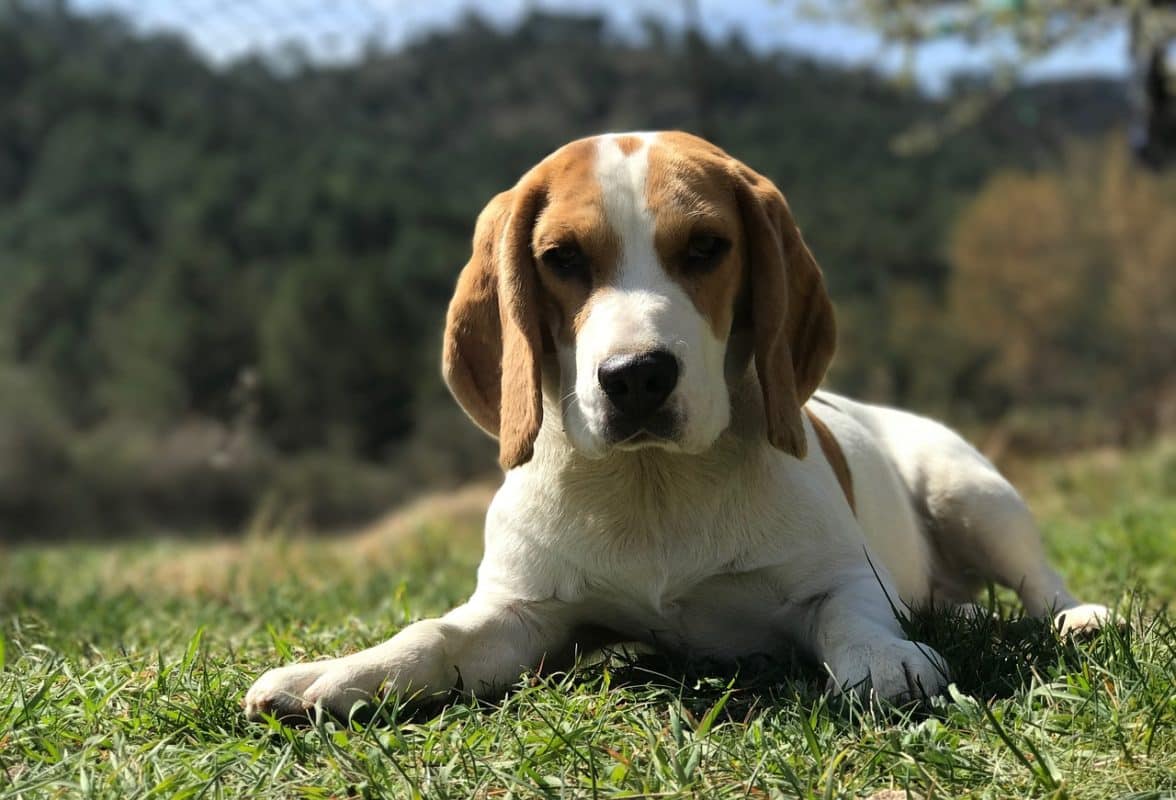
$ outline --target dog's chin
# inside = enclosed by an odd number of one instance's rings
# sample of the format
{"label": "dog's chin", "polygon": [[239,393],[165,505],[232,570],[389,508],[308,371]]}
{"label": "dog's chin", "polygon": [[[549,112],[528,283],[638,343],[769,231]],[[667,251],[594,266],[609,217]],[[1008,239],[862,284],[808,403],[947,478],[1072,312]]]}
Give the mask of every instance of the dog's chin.
{"label": "dog's chin", "polygon": [[639,449],[646,446],[673,443],[678,440],[683,426],[678,414],[674,410],[665,409],[640,419],[634,419],[618,414],[608,414],[603,425],[606,440],[616,449]]}
{"label": "dog's chin", "polygon": [[659,449],[674,452],[682,452],[681,444],[675,439],[669,439],[645,431],[641,431],[635,434],[611,443],[611,449],[622,452],[630,452],[642,450]]}
{"label": "dog's chin", "polygon": [[718,437],[702,439],[679,434],[671,438],[643,431],[637,434],[612,442],[606,445],[610,452],[626,452],[659,450],[670,453],[689,455],[697,455],[711,449]]}
{"label": "dog's chin", "polygon": [[675,410],[661,414],[637,424],[628,423],[624,420],[609,419],[603,429],[606,446],[609,452],[626,452],[658,450],[670,453],[694,455],[705,451],[715,442],[715,436],[701,436],[702,431],[691,429],[684,415]]}
{"label": "dog's chin", "polygon": [[670,452],[685,452],[680,442],[645,432],[641,432],[624,437],[616,437],[605,431],[599,434],[577,437],[569,437],[569,442],[576,453],[589,460],[603,460],[614,454],[659,450]]}
{"label": "dog's chin", "polygon": [[673,406],[648,418],[634,422],[614,414],[592,415],[572,405],[564,408],[562,428],[572,449],[579,455],[590,460],[601,460],[613,454],[643,451],[661,451],[678,454],[697,455],[711,448],[722,432],[722,428],[712,425],[689,424],[703,421],[690,419],[679,406]]}

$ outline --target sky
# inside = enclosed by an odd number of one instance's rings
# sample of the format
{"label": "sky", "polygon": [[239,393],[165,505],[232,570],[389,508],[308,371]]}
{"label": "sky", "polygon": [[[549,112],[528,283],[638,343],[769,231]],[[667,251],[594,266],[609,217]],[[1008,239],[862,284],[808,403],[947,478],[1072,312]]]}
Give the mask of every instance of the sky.
{"label": "sky", "polygon": [[[597,0],[320,0],[73,0],[72,7],[84,11],[117,10],[145,30],[165,29],[180,32],[214,61],[224,62],[253,51],[273,49],[294,41],[318,58],[337,60],[354,56],[371,37],[393,48],[427,31],[445,27],[472,9],[493,22],[507,26],[531,9],[605,14],[619,33],[636,33],[642,17],[655,16],[674,26],[683,23],[683,3],[678,0],[633,0],[609,3]],[[839,64],[871,67],[891,75],[903,67],[904,52],[865,27],[812,14],[813,0],[697,0],[705,28],[719,37],[736,30],[755,48],[766,49],[783,47]],[[1121,77],[1127,74],[1126,31],[1120,26],[1076,39],[1021,68],[1023,81],[1082,75]],[[1005,41],[978,47],[951,36],[924,44],[913,51],[912,74],[920,86],[930,94],[942,93],[956,72],[982,70],[996,59],[1015,59],[1015,49]]]}

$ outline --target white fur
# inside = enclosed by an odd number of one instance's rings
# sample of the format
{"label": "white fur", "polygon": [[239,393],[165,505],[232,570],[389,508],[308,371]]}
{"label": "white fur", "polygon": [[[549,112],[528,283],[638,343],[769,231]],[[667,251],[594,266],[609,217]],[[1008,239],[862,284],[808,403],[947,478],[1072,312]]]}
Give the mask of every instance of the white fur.
{"label": "white fur", "polygon": [[[931,603],[965,604],[990,579],[1015,588],[1030,614],[1054,614],[1063,633],[1097,627],[1110,617],[1104,606],[1079,604],[1046,562],[1033,520],[1017,493],[982,456],[946,427],[920,417],[819,392],[810,407],[835,435],[851,470],[857,511],[852,510],[806,419],[809,457],[800,461],[767,445],[759,388],[753,369],[729,387],[723,375],[724,342],[718,342],[682,290],[658,267],[644,185],[649,143],[627,158],[608,137],[601,139],[597,172],[610,222],[623,238],[623,262],[615,289],[594,305],[576,346],[559,353],[560,395],[545,397],[546,416],[530,462],[508,473],[487,514],[484,556],[471,600],[443,617],[414,623],[383,644],[350,656],[271,670],[245,696],[249,718],[303,716],[315,705],[345,717],[353,704],[390,691],[405,696],[440,696],[455,688],[474,693],[498,692],[531,666],[564,662],[580,643],[584,628],[608,629],[610,641],[637,641],[694,654],[727,658],[799,648],[825,666],[832,691],[851,689],[893,699],[940,691],[949,679],[941,658],[927,646],[905,640],[896,613]],[[686,434],[676,446],[625,450],[606,446],[599,433],[601,396],[594,377],[601,358],[665,346],[682,360],[681,382],[671,398],[686,417]]]}

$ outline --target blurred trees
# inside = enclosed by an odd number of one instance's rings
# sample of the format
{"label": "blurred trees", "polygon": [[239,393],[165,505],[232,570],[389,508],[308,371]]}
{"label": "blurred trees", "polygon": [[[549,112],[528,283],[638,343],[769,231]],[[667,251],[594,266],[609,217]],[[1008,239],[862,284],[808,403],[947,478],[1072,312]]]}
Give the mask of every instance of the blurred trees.
{"label": "blurred trees", "polygon": [[[1135,169],[1121,140],[1072,147],[1058,169],[1037,172],[1007,171],[993,177],[959,218],[951,242],[953,268],[948,305],[967,344],[987,356],[983,380],[972,388],[1002,397],[1004,406],[1055,417],[1064,414],[1069,425],[1097,414],[1122,421],[1118,433],[1128,439],[1154,435],[1176,410],[1176,188],[1176,176],[1159,176]],[[1045,434],[1076,441],[1075,433],[1050,430]]]}
{"label": "blurred trees", "polygon": [[[959,136],[926,154],[896,159],[888,143],[908,126],[940,119],[948,106],[892,87],[869,73],[829,69],[789,55],[754,53],[735,38],[716,46],[650,25],[642,42],[615,38],[599,18],[531,15],[517,29],[502,31],[473,18],[394,53],[371,52],[355,65],[320,66],[287,54],[279,65],[253,59],[214,70],[173,37],[134,35],[119,19],[76,16],[56,2],[0,0],[0,537],[50,530],[240,524],[261,506],[267,515],[332,525],[370,513],[428,482],[456,481],[493,468],[492,449],[445,396],[437,369],[443,312],[481,206],[552,149],[576,137],[607,130],[710,127],[716,141],[781,184],[827,274],[842,318],[842,348],[831,380],[840,389],[971,420],[992,421],[1013,405],[1048,408],[1080,381],[1058,365],[1050,382],[1016,384],[1053,349],[1064,361],[1076,346],[1124,387],[1163,367],[1171,322],[1160,293],[1124,289],[1155,284],[1154,266],[1170,254],[1171,200],[1161,182],[1140,183],[1128,165],[1103,163],[1092,191],[1119,193],[1098,206],[1109,221],[1082,246],[1053,247],[1081,227],[1077,167],[1057,157],[1071,137],[1101,137],[1123,118],[1127,99],[1114,83],[1082,81],[1014,90]],[[1047,286],[1033,302],[1072,310],[1086,296],[1100,336],[1071,321],[1030,324],[1036,306],[996,305],[981,297],[986,259],[1010,264],[1041,258],[1037,272],[1010,272],[1005,295],[1055,274],[1081,275],[1080,288]],[[1029,211],[1042,216],[1042,231],[1024,231],[1001,252],[993,229],[1023,220]],[[1006,353],[989,329],[1024,331],[1026,353]],[[1115,275],[1091,284],[1108,266],[1094,257],[1096,239]],[[1023,192],[1022,217],[1001,214]],[[1117,310],[1095,308],[1099,290]]]}

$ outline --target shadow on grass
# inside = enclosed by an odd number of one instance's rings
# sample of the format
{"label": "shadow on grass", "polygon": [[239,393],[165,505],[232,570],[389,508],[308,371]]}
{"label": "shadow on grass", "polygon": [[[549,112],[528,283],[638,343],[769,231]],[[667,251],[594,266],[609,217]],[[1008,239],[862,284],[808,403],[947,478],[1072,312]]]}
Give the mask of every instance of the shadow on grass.
{"label": "shadow on grass", "polygon": [[[510,691],[508,698],[531,688],[561,692],[607,693],[622,690],[641,693],[641,702],[660,701],[675,703],[688,715],[700,717],[721,703],[721,721],[745,724],[763,713],[787,704],[808,711],[820,706],[846,710],[846,722],[856,716],[845,703],[830,700],[825,691],[827,675],[822,667],[798,655],[748,657],[735,663],[657,653],[634,654],[622,651],[607,651],[602,658],[582,662],[568,671],[537,672],[525,678]],[[903,622],[908,636],[937,650],[948,664],[952,681],[961,693],[984,703],[1016,695],[1036,680],[1080,671],[1091,657],[1131,661],[1132,627],[1111,628],[1081,639],[1059,637],[1048,620],[1014,615],[1006,609],[999,613],[970,616],[943,610],[920,612]],[[366,725],[397,725],[427,722],[457,704],[486,715],[500,710],[511,701],[472,701],[455,694],[446,701],[417,704],[387,698],[376,707],[356,707],[351,722]],[[895,709],[896,718],[916,719],[940,715],[937,704],[922,702]]]}
{"label": "shadow on grass", "polygon": [[[1113,628],[1084,637],[1059,637],[1050,620],[1002,613],[967,615],[941,609],[918,612],[902,624],[909,639],[928,645],[943,656],[950,670],[950,678],[960,692],[983,702],[1010,697],[1024,690],[1034,679],[1080,670],[1092,647],[1109,648],[1122,653],[1131,653],[1131,628]],[[783,656],[754,656],[735,663],[652,654],[613,657],[610,667],[612,687],[659,687],[676,694],[685,704],[707,707],[729,691],[734,694],[727,704],[728,714],[733,720],[745,719],[750,712],[784,702],[808,705],[824,698],[827,675],[824,668],[796,653]],[[584,680],[597,680],[601,665],[580,669]]]}

